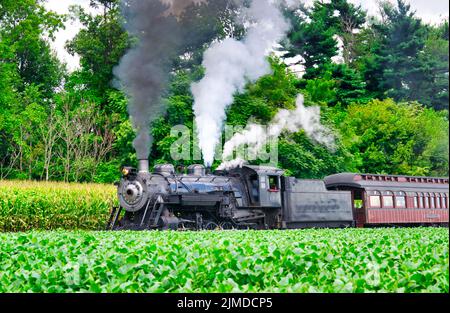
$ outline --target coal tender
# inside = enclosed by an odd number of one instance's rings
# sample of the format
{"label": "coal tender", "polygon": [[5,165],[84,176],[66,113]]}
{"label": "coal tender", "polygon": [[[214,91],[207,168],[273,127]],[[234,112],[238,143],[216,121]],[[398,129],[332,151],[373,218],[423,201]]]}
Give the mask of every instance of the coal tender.
{"label": "coal tender", "polygon": [[245,166],[227,171],[217,171],[210,174],[203,165],[191,165],[185,170],[176,172],[174,166],[169,164],[155,166],[154,171],[150,173],[147,160],[139,160],[139,169],[124,167],[122,171],[123,176],[118,184],[118,195],[120,206],[112,210],[107,228],[111,230],[190,230],[241,229],[277,229],[315,227],[353,227],[353,221],[351,193],[347,191],[328,191],[322,181],[304,180],[284,176],[282,170],[273,167],[255,166]]}

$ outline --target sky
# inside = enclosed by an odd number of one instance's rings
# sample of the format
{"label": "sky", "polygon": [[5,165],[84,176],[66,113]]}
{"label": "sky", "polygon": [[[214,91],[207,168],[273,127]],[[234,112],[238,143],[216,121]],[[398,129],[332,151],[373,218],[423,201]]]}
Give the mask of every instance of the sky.
{"label": "sky", "polygon": [[[449,16],[449,0],[406,0],[416,12],[416,15],[420,17],[425,22],[434,24],[439,22],[445,17]],[[58,32],[55,42],[52,45],[58,56],[62,61],[67,63],[69,71],[72,71],[79,67],[79,57],[68,54],[64,47],[66,41],[72,39],[82,26],[78,23],[74,23],[73,21],[68,21],[66,24],[66,29]],[[46,8],[61,14],[68,14],[70,5],[80,5],[89,10],[89,0],[47,0]],[[360,5],[371,15],[377,15],[378,11],[377,0],[348,0],[352,3]],[[314,0],[303,0],[307,3],[312,3]],[[395,2],[395,0],[390,0],[391,2]]]}

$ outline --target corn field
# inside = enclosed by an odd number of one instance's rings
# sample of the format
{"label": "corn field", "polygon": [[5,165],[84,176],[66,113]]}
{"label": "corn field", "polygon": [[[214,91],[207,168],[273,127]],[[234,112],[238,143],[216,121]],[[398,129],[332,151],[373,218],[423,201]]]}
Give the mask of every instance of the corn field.
{"label": "corn field", "polygon": [[71,230],[100,230],[104,228],[110,211],[113,205],[116,205],[116,188],[112,185],[66,183],[54,182],[12,181],[0,181],[0,232],[12,232],[32,230],[54,230],[58,229]]}

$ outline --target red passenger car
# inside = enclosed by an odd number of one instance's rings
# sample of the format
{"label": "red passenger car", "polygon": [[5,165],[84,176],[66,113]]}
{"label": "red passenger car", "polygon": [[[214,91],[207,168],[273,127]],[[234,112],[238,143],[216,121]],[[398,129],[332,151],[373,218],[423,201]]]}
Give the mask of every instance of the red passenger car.
{"label": "red passenger car", "polygon": [[448,226],[449,218],[449,183],[448,178],[416,177],[408,176],[361,174],[343,173],[329,176],[324,179],[327,188],[331,190],[346,190],[351,191],[354,217],[357,227],[389,225],[437,225]]}

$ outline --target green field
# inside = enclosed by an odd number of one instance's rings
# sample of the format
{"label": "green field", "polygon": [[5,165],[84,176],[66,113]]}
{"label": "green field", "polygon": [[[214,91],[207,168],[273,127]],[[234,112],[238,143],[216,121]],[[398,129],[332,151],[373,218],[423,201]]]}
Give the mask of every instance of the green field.
{"label": "green field", "polygon": [[62,232],[0,233],[0,292],[449,292],[449,234],[446,228],[416,228],[412,229],[357,229],[333,230],[257,231],[184,232]]}
{"label": "green field", "polygon": [[295,292],[449,292],[449,234],[447,228],[317,230],[270,231],[178,232],[94,232],[104,227],[110,209],[117,202],[115,186],[110,185],[0,181],[0,292]]}

